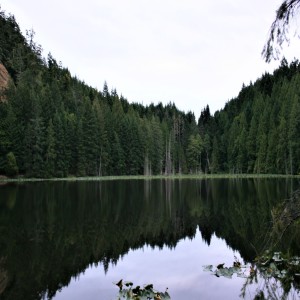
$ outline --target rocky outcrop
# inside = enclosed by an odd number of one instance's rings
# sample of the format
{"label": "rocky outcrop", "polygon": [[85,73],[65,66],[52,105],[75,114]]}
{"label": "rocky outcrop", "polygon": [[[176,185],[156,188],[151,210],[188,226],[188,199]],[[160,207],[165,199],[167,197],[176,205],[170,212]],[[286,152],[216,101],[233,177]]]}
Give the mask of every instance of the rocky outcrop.
{"label": "rocky outcrop", "polygon": [[7,70],[4,65],[0,63],[0,101],[4,101],[5,100],[5,96],[4,98],[3,94],[5,90],[8,86],[10,78],[9,74]]}

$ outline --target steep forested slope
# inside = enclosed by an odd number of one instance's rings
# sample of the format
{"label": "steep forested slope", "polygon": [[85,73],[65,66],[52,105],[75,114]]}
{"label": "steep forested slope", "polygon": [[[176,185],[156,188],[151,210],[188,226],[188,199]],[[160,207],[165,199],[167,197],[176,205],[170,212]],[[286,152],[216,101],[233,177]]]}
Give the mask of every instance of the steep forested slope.
{"label": "steep forested slope", "polygon": [[9,75],[9,85],[5,90],[1,89],[0,102],[0,174],[11,176],[19,174],[34,177],[60,177],[72,175],[76,176],[158,174],[216,172],[237,173],[269,173],[298,174],[300,170],[300,105],[299,101],[300,77],[298,60],[289,65],[284,60],[279,69],[272,74],[265,74],[253,84],[243,87],[238,97],[228,102],[223,109],[211,116],[208,105],[202,112],[197,125],[193,113],[185,113],[178,110],[174,104],[143,106],[139,104],[131,104],[115,90],[109,91],[106,82],[101,92],[72,76],[70,71],[61,65],[49,54],[47,59],[43,58],[41,46],[35,43],[32,31],[23,36],[13,16],[0,12],[0,64],[2,70],[7,70]]}
{"label": "steep forested slope", "polygon": [[110,92],[106,84],[101,92],[72,77],[68,69],[63,67],[49,54],[46,60],[41,57],[42,48],[33,41],[33,32],[28,32],[26,38],[21,35],[19,27],[13,16],[7,16],[2,12],[0,16],[0,61],[8,71],[12,79],[9,87],[3,96],[6,100],[0,104],[0,173],[10,175],[18,173],[36,177],[46,177],[74,175],[79,176],[93,175],[150,174],[185,172],[193,168],[187,153],[189,138],[198,132],[193,113],[179,112],[173,103],[166,106],[161,104],[145,107],[138,104],[131,104],[114,90]]}
{"label": "steep forested slope", "polygon": [[275,71],[273,75],[265,74],[253,84],[243,87],[237,98],[233,99],[226,104],[224,109],[215,113],[214,117],[207,117],[204,110],[199,121],[200,128],[209,133],[212,144],[211,157],[211,171],[216,172],[247,173],[267,173],[300,174],[300,66],[298,61],[294,61],[289,65],[284,59],[279,69]]}

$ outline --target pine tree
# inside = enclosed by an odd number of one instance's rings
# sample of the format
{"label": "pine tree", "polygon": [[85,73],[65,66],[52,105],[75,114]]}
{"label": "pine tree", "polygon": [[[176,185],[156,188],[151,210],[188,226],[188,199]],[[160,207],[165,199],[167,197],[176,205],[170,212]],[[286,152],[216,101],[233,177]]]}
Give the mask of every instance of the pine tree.
{"label": "pine tree", "polygon": [[140,128],[143,134],[143,138],[142,140],[144,152],[144,170],[143,174],[146,176],[148,176],[152,175],[153,171],[152,170],[152,164],[150,154],[151,149],[150,148],[154,141],[152,139],[151,128],[151,124],[146,117],[143,117],[142,121]]}
{"label": "pine tree", "polygon": [[60,177],[64,177],[67,175],[67,171],[68,167],[67,166],[68,161],[67,163],[65,152],[66,152],[65,146],[66,148],[65,139],[65,131],[64,124],[62,120],[63,117],[64,119],[64,109],[65,108],[61,107],[60,111],[57,111],[54,116],[53,121],[53,125],[55,136],[55,149],[56,157],[55,172],[55,176]]}
{"label": "pine tree", "polygon": [[76,173],[77,163],[76,159],[77,159],[76,147],[77,137],[76,133],[77,119],[76,115],[73,113],[65,113],[64,117],[65,139],[65,159],[67,163],[66,166],[66,170],[67,174],[75,175]]}
{"label": "pine tree", "polygon": [[7,176],[14,176],[18,174],[18,168],[15,156],[14,156],[13,152],[9,152],[6,156],[6,161],[5,172]]}
{"label": "pine tree", "polygon": [[[259,124],[257,136],[257,158],[255,163],[255,167],[254,171],[257,173],[266,173],[267,168],[266,163],[268,144],[268,140],[267,135],[269,128],[269,126],[270,106],[266,104],[265,106],[262,114],[260,115]],[[266,103],[270,100],[268,98],[264,100]]]}
{"label": "pine tree", "polygon": [[201,173],[202,169],[201,154],[204,148],[204,144],[200,135],[196,134],[197,135],[191,135],[189,140],[189,144],[187,150],[187,160],[189,169],[191,173]]}
{"label": "pine tree", "polygon": [[287,158],[288,154],[287,143],[287,123],[284,117],[281,117],[279,126],[278,131],[278,141],[277,150],[276,163],[278,172],[282,174],[287,174],[288,172]]}
{"label": "pine tree", "polygon": [[300,156],[300,105],[298,95],[295,95],[294,98],[289,119],[288,139],[289,171],[290,175],[295,174],[299,172],[300,164],[299,166],[300,159],[299,154]]}
{"label": "pine tree", "polygon": [[97,156],[97,175],[100,176],[107,174],[107,170],[109,163],[109,155],[108,157],[109,149],[109,145],[107,132],[105,119],[104,115],[105,115],[104,109],[105,110],[104,104],[100,105],[100,103],[98,99],[94,101],[93,105],[93,109],[95,114],[97,130],[96,128],[97,133],[97,147],[98,151]]}
{"label": "pine tree", "polygon": [[125,157],[124,152],[121,145],[120,140],[116,132],[114,134],[114,138],[112,142],[112,170],[114,175],[124,175],[126,166],[125,163]]}
{"label": "pine tree", "polygon": [[47,129],[46,148],[46,156],[45,154],[46,162],[46,175],[47,177],[51,177],[55,176],[55,164],[56,160],[55,141],[55,135],[52,119],[50,119],[48,125]]}
{"label": "pine tree", "polygon": [[212,156],[211,163],[211,172],[215,174],[219,172],[220,171],[220,167],[219,146],[218,141],[216,136],[214,136],[212,149],[212,153],[211,158]]}
{"label": "pine tree", "polygon": [[45,143],[44,126],[43,122],[41,118],[37,116],[36,118],[32,119],[27,128],[25,136],[26,153],[25,154],[25,162],[26,172],[28,176],[33,177],[40,178],[45,176],[44,159],[44,151]]}
{"label": "pine tree", "polygon": [[84,153],[86,161],[86,167],[85,165],[87,175],[94,176],[92,175],[97,175],[97,159],[99,151],[98,147],[99,143],[97,143],[98,136],[96,115],[92,109],[92,106],[89,99],[84,99],[84,112],[82,120],[83,134],[83,141]]}
{"label": "pine tree", "polygon": [[227,152],[227,156],[229,171],[231,173],[235,173],[240,171],[238,170],[237,169],[237,164],[236,159],[238,155],[239,147],[238,139],[239,135],[239,129],[240,131],[239,124],[239,116],[236,116],[234,119],[229,131],[229,135],[227,143],[228,143]]}
{"label": "pine tree", "polygon": [[266,158],[266,173],[272,174],[277,173],[276,166],[276,149],[278,141],[278,135],[277,130],[275,126],[275,122],[271,121],[270,128],[267,139],[268,139],[268,146]]}
{"label": "pine tree", "polygon": [[9,129],[8,116],[7,118],[8,112],[8,105],[0,102],[0,172],[4,170],[6,162],[6,155],[9,151],[11,147],[11,141],[9,137]]}
{"label": "pine tree", "polygon": [[211,143],[210,138],[208,133],[207,132],[204,136],[203,142],[204,152],[203,150],[204,156],[203,158],[205,162],[205,173],[208,173],[210,171],[211,165],[210,160],[210,156],[209,158],[211,151]]}
{"label": "pine tree", "polygon": [[152,134],[151,140],[152,142],[150,145],[149,156],[151,167],[153,174],[162,174],[163,149],[163,133],[161,127],[161,125],[158,118],[152,117],[151,123],[150,126]]}
{"label": "pine tree", "polygon": [[237,172],[242,173],[247,171],[247,144],[246,146],[247,140],[247,125],[246,118],[244,113],[241,113],[239,117],[239,124],[240,132],[236,139],[235,143],[236,145],[237,150],[236,165]]}
{"label": "pine tree", "polygon": [[246,143],[248,155],[248,161],[247,172],[249,173],[253,173],[254,171],[255,163],[257,156],[257,151],[256,144],[257,146],[256,140],[258,128],[258,117],[257,113],[254,113],[252,117],[249,130],[249,134],[248,134]]}
{"label": "pine tree", "polygon": [[82,125],[82,120],[79,120],[77,127],[77,139],[76,143],[77,153],[76,157],[77,165],[76,175],[81,177],[86,176],[86,161],[84,143],[84,137]]}

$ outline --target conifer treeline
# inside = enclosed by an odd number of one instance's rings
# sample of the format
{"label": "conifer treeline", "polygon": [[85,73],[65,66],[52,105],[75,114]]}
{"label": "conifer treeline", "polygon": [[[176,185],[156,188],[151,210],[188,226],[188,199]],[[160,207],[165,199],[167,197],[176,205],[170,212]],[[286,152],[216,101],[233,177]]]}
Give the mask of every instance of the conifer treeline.
{"label": "conifer treeline", "polygon": [[237,98],[228,102],[223,110],[216,112],[213,118],[202,118],[204,122],[198,122],[201,129],[209,133],[212,145],[210,170],[213,172],[287,174],[300,174],[300,65],[298,61],[294,61],[289,66],[285,58],[273,75],[265,74],[253,84],[243,87]]}
{"label": "conifer treeline", "polygon": [[300,67],[297,61],[288,66],[285,60],[281,66],[273,75],[266,74],[255,83],[243,88],[237,98],[228,102],[224,109],[211,116],[208,105],[202,112],[197,125],[193,113],[184,113],[178,110],[174,104],[143,106],[139,104],[131,104],[115,90],[109,91],[106,82],[102,92],[90,87],[76,78],[72,77],[68,69],[63,67],[49,54],[46,61],[41,55],[43,49],[33,41],[34,32],[28,32],[26,38],[20,33],[20,29],[13,16],[7,16],[0,11],[0,61],[7,69],[11,77],[11,83],[0,101],[0,174],[11,176],[18,174],[34,177],[86,176],[191,173],[209,172],[252,173],[300,173],[299,151],[300,113],[299,97],[300,77],[299,73]]}
{"label": "conifer treeline", "polygon": [[18,25],[13,16],[7,16],[2,12],[0,18],[1,34],[0,32],[1,45],[0,60],[7,69],[12,79],[11,84],[5,95],[5,100],[0,103],[0,174],[14,175],[18,173],[33,177],[61,177],[71,175],[77,176],[155,174],[186,172],[194,166],[189,163],[189,156],[187,152],[189,137],[197,133],[197,127],[193,113],[182,113],[171,103],[166,106],[161,104],[144,107],[138,104],[129,104],[125,98],[117,94],[116,90],[109,91],[106,82],[101,92],[72,77],[68,69],[64,68],[49,54],[46,61],[41,55],[41,47],[34,42],[32,32],[28,33],[26,38],[21,35]]}

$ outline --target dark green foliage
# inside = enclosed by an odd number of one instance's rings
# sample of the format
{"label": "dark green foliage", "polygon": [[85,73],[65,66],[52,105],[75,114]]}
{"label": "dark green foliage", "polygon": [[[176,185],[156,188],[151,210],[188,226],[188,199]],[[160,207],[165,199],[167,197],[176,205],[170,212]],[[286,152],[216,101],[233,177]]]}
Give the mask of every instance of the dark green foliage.
{"label": "dark green foliage", "polygon": [[31,177],[44,177],[44,163],[43,158],[44,148],[45,144],[43,138],[45,137],[43,124],[41,119],[37,117],[31,121],[27,128],[25,135],[25,162],[26,174]]}
{"label": "dark green foliage", "polygon": [[0,105],[0,170],[4,171],[6,161],[5,157],[11,147],[11,141],[9,137],[8,111],[8,105]]}
{"label": "dark green foliage", "polygon": [[146,175],[205,172],[256,173],[273,173],[296,174],[300,173],[300,106],[299,102],[300,70],[298,60],[289,64],[283,59],[281,66],[273,75],[265,74],[256,82],[247,86],[243,85],[238,97],[228,102],[223,110],[216,112],[212,117],[208,104],[202,111],[197,125],[193,112],[184,113],[178,110],[173,103],[144,106],[140,104],[131,104],[114,89],[110,93],[106,81],[101,92],[72,77],[68,69],[64,68],[49,54],[46,61],[41,56],[41,47],[34,42],[34,31],[29,32],[23,37],[13,16],[6,17],[2,11],[0,17],[0,62],[4,64],[13,80],[9,88],[5,91],[6,101],[0,101],[0,173],[5,174],[6,154],[13,151],[20,173],[27,176],[47,177],[121,175]]}
{"label": "dark green foliage", "polygon": [[55,174],[56,151],[55,142],[55,135],[52,119],[50,119],[47,129],[46,146],[46,156],[45,154],[46,162],[46,176],[49,177],[53,177]]}
{"label": "dark green foliage", "polygon": [[98,145],[97,141],[99,133],[97,131],[97,125],[96,114],[92,109],[92,105],[89,99],[84,99],[84,110],[82,120],[82,136],[83,150],[83,154],[86,159],[85,166],[85,171],[86,175],[91,175],[89,176],[97,175],[97,157],[99,152]]}
{"label": "dark green foliage", "polygon": [[202,140],[200,134],[195,134],[197,135],[191,135],[189,139],[189,144],[187,150],[187,155],[188,167],[191,173],[197,173],[201,172],[201,156],[204,146],[203,140]]}
{"label": "dark green foliage", "polygon": [[6,156],[6,163],[5,170],[7,175],[10,176],[14,176],[18,174],[18,167],[16,161],[16,159],[13,153],[11,152],[9,152]]}
{"label": "dark green foliage", "polygon": [[[159,174],[168,168],[169,173],[187,171],[186,162],[186,152],[189,135],[198,133],[193,113],[185,114],[177,110],[174,104],[143,107],[139,104],[131,104],[114,89],[110,93],[106,81],[102,93],[88,86],[76,78],[72,78],[68,69],[64,68],[49,54],[46,61],[41,58],[41,47],[34,42],[34,31],[28,32],[26,38],[21,35],[19,28],[13,17],[7,17],[1,12],[0,20],[3,30],[0,35],[1,42],[1,61],[8,70],[14,82],[6,92],[8,101],[0,102],[0,172],[5,173],[6,153],[13,151],[22,174],[37,177],[62,177],[70,175],[77,176]],[[164,151],[167,147],[169,157],[164,157]]]}
{"label": "dark green foliage", "polygon": [[55,148],[54,150],[56,154],[55,172],[55,176],[60,177],[66,176],[67,174],[68,162],[66,154],[66,141],[64,124],[63,120],[64,116],[64,112],[62,110],[61,113],[57,112],[55,114],[53,120],[53,125],[55,140]]}
{"label": "dark green foliage", "polygon": [[284,59],[279,69],[275,71],[273,75],[265,74],[253,84],[243,87],[238,97],[228,102],[223,110],[217,112],[208,122],[204,122],[204,110],[199,120],[199,125],[203,132],[208,133],[213,145],[209,155],[212,161],[210,172],[250,173],[299,174],[300,124],[300,101],[299,97],[300,75],[300,65],[298,61],[292,62],[289,66]]}
{"label": "dark green foliage", "polygon": [[77,137],[76,144],[77,148],[76,159],[76,175],[79,176],[85,176],[86,174],[86,165],[85,152],[83,141],[83,134],[82,121],[80,120],[77,127]]}
{"label": "dark green foliage", "polygon": [[112,160],[114,163],[112,166],[112,174],[119,175],[121,175],[125,173],[126,172],[125,167],[125,154],[122,148],[118,134],[115,131],[114,136],[112,142],[112,147],[111,156]]}

